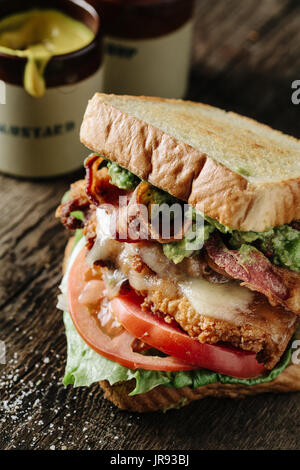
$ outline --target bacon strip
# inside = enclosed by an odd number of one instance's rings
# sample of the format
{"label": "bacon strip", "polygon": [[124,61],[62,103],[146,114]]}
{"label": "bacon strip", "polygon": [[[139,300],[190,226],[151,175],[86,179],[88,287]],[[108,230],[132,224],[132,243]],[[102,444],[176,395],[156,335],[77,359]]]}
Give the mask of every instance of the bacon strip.
{"label": "bacon strip", "polygon": [[299,231],[300,231],[300,221],[295,221],[290,224],[292,227],[293,228]]}
{"label": "bacon strip", "polygon": [[[174,221],[169,220],[165,220],[165,224],[170,223],[170,234],[165,238],[161,232],[161,227],[159,216],[155,224],[150,223],[151,219],[151,202],[144,200],[144,196],[152,186],[146,182],[141,182],[134,191],[122,190],[111,184],[107,168],[98,169],[103,159],[97,155],[92,155],[85,161],[86,173],[86,193],[91,203],[99,207],[105,208],[110,203],[114,220],[115,233],[112,233],[116,240],[123,242],[138,242],[142,240],[155,240],[161,243],[167,243],[180,240],[193,223],[190,219],[185,219],[176,234],[174,231]],[[125,197],[120,206],[120,195]]]}
{"label": "bacon strip", "polygon": [[56,211],[56,217],[61,219],[61,221],[67,229],[72,230],[84,227],[84,223],[71,215],[72,212],[77,211],[82,211],[84,214],[86,219],[88,218],[90,211],[90,202],[85,192],[84,188],[85,184],[84,180],[80,180],[71,185],[69,200],[59,206]]}
{"label": "bacon strip", "polygon": [[85,190],[88,197],[92,204],[99,206],[105,204],[110,204],[113,206],[118,206],[120,196],[127,196],[128,191],[121,189],[110,183],[111,178],[106,167],[99,169],[100,164],[105,160],[97,154],[93,154],[85,160],[86,176],[86,186]]}
{"label": "bacon strip", "polygon": [[288,299],[290,295],[289,291],[279,274],[277,273],[272,264],[263,254],[254,248],[249,247],[249,252],[246,256],[237,250],[230,250],[226,247],[217,234],[213,234],[205,244],[205,248],[208,255],[211,260],[228,275],[233,278],[243,281],[246,286],[251,289],[262,293],[277,303],[282,303]]}
{"label": "bacon strip", "polygon": [[96,177],[99,166],[103,161],[103,158],[95,154],[91,154],[85,161],[84,164],[86,171],[86,193],[93,204],[97,206],[103,202],[97,193],[96,188],[97,190],[97,182]]}
{"label": "bacon strip", "polygon": [[76,229],[83,228],[84,224],[82,221],[71,215],[72,212],[79,211],[85,211],[89,206],[89,204],[84,204],[86,205],[81,204],[79,199],[73,199],[68,201],[60,206],[60,210],[57,210],[56,216],[60,218],[62,223],[70,230],[74,230]]}

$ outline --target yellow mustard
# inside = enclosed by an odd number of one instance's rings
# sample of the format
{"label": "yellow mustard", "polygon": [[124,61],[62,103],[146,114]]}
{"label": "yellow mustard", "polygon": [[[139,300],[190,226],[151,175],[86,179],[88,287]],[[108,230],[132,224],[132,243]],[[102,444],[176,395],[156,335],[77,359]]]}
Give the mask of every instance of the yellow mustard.
{"label": "yellow mustard", "polygon": [[29,94],[34,97],[39,98],[44,95],[46,88],[44,73],[46,66],[51,58],[56,55],[61,55],[73,52],[86,46],[92,42],[95,36],[93,32],[84,24],[57,10],[47,9],[43,10],[36,9],[8,16],[0,21],[0,52],[19,57],[27,58],[27,62],[24,75],[24,87]]}

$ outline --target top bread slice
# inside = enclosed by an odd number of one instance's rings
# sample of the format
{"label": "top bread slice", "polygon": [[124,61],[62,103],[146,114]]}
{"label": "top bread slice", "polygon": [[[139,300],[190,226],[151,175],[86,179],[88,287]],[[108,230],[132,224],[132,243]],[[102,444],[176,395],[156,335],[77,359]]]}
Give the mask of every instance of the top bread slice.
{"label": "top bread slice", "polygon": [[248,118],[203,104],[179,100],[170,100],[157,98],[109,95],[97,93],[89,102],[81,128],[81,142],[93,151],[101,154],[154,185],[183,200],[188,202],[204,213],[231,228],[246,231],[251,230],[259,232],[300,219],[300,141]]}

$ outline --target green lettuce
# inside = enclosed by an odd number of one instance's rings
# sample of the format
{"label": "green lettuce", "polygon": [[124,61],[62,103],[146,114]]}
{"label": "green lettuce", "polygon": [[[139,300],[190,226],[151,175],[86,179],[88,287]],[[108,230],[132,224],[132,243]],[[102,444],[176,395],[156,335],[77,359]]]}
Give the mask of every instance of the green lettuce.
{"label": "green lettuce", "polygon": [[70,193],[71,191],[69,190],[65,192],[61,200],[61,204],[63,204],[69,201],[70,197]]}
{"label": "green lettuce", "polygon": [[88,346],[79,335],[73,324],[71,317],[65,311],[64,318],[68,347],[67,365],[63,382],[65,386],[72,385],[75,387],[84,386],[89,386],[93,383],[102,380],[106,380],[112,385],[116,383],[135,379],[136,384],[134,389],[130,394],[131,396],[147,392],[159,385],[174,388],[181,388],[187,386],[192,388],[196,388],[218,382],[225,384],[233,384],[254,385],[274,380],[288,365],[291,359],[291,348],[288,348],[278,365],[268,374],[264,376],[250,379],[239,379],[204,369],[185,371],[169,372],[145,370],[141,369],[135,370],[131,370],[103,357]]}
{"label": "green lettuce", "polygon": [[73,247],[75,247],[75,245],[79,242],[83,235],[83,233],[82,229],[76,229],[75,231],[73,243]]}
{"label": "green lettuce", "polygon": [[133,377],[130,370],[104,358],[97,353],[86,344],[78,333],[74,326],[71,318],[68,313],[64,312],[64,321],[66,332],[68,348],[67,351],[67,362],[65,374],[63,381],[64,385],[72,384],[76,387],[81,386],[89,386],[93,383],[100,380],[107,380],[112,384],[120,381],[129,380]]}
{"label": "green lettuce", "polygon": [[84,213],[82,211],[78,210],[79,211],[72,211],[70,214],[70,215],[78,220],[82,221],[83,223],[85,220]]}

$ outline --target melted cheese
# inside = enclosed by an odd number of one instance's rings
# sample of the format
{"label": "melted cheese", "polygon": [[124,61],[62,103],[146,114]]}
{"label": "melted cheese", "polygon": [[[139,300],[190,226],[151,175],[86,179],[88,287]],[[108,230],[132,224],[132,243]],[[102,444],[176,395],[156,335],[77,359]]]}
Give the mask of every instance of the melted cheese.
{"label": "melted cheese", "polygon": [[120,248],[120,243],[113,240],[112,241],[111,232],[112,215],[106,212],[103,208],[100,207],[96,209],[97,225],[97,237],[93,246],[91,250],[88,252],[86,260],[89,265],[93,266],[94,262],[98,260],[104,260],[108,259],[113,258],[113,250]]}
{"label": "melted cheese", "polygon": [[250,308],[254,295],[249,289],[239,286],[235,281],[224,284],[219,284],[211,283],[201,278],[186,278],[185,282],[179,282],[179,285],[184,295],[186,296],[197,313],[211,317],[238,323],[246,318],[244,316],[245,312],[250,312]]}

